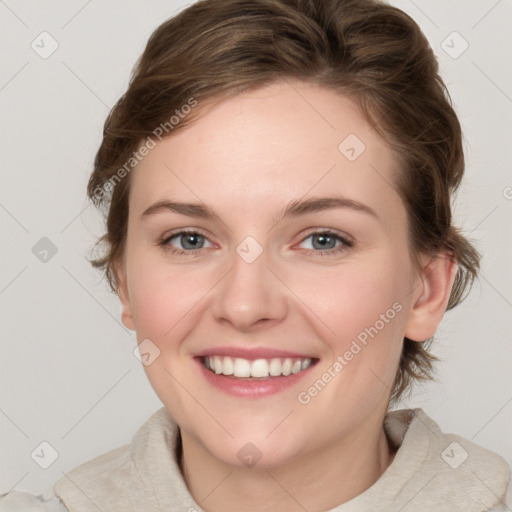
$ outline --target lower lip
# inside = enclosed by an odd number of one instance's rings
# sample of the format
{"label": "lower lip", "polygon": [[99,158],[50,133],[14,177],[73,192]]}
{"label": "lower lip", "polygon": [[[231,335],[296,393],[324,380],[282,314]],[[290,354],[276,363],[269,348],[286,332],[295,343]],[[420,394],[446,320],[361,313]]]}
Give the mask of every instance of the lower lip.
{"label": "lower lip", "polygon": [[265,379],[249,380],[213,373],[205,367],[201,359],[196,359],[202,373],[208,382],[225,393],[239,397],[252,398],[260,398],[276,394],[289,388],[296,384],[307,375],[316,362],[315,360],[308,368],[297,373],[288,376],[272,377]]}

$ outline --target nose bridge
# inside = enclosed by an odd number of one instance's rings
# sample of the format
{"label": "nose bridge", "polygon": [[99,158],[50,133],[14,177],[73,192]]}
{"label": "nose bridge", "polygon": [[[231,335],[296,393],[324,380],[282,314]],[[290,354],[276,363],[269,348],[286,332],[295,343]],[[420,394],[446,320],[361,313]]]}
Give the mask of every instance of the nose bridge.
{"label": "nose bridge", "polygon": [[286,297],[279,282],[267,267],[271,265],[270,254],[252,237],[247,237],[236,248],[231,257],[231,269],[222,281],[215,297],[215,303],[213,307],[214,315],[218,321],[228,322],[240,330],[247,330],[254,326],[263,322],[270,323],[282,320],[286,314]]}

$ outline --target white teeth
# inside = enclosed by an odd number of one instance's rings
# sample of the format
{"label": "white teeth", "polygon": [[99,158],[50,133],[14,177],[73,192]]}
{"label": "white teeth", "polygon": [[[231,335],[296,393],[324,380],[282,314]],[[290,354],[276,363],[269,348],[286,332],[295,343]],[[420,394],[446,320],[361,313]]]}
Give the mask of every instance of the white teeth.
{"label": "white teeth", "polygon": [[282,365],[280,359],[279,359],[273,358],[275,359],[271,359],[269,367],[269,375],[272,376],[280,376],[282,371]]}
{"label": "white teeth", "polygon": [[214,356],[213,361],[213,367],[216,374],[221,374],[223,369],[222,366],[222,362],[219,356]]}
{"label": "white teeth", "polygon": [[292,363],[291,359],[285,359],[282,365],[282,374],[285,376],[287,376],[291,374],[292,368]]}
{"label": "white teeth", "polygon": [[253,362],[251,366],[251,376],[254,377],[268,377],[269,375],[269,363],[264,359],[260,359],[253,361]]}
{"label": "white teeth", "polygon": [[313,363],[311,358],[296,359],[288,358],[283,359],[279,358],[249,360],[241,358],[232,358],[228,356],[208,356],[204,358],[204,366],[216,374],[222,374],[227,376],[232,375],[239,378],[263,378],[283,376],[288,376],[292,374],[296,374],[308,368]]}
{"label": "white teeth", "polygon": [[234,364],[233,375],[236,377],[251,377],[251,364],[249,360],[238,358],[234,359]]}
{"label": "white teeth", "polygon": [[302,361],[298,360],[294,362],[292,368],[292,373],[295,374],[301,371],[301,362]]}
{"label": "white teeth", "polygon": [[223,359],[222,368],[222,373],[225,375],[233,375],[234,369],[234,364],[232,358],[228,357],[224,357]]}
{"label": "white teeth", "polygon": [[311,365],[312,361],[311,359],[306,359],[302,361],[301,369],[303,370],[307,368]]}

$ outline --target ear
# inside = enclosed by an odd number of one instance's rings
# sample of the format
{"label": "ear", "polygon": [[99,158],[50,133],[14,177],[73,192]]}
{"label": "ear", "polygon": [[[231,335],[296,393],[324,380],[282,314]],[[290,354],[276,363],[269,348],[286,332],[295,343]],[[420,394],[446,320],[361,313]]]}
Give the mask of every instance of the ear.
{"label": "ear", "polygon": [[437,255],[423,258],[422,267],[416,286],[412,292],[413,298],[412,307],[406,325],[405,336],[412,340],[422,342],[434,336],[435,332],[445,313],[457,271],[457,265],[449,253],[444,252]]}
{"label": "ear", "polygon": [[133,318],[126,277],[126,273],[123,262],[119,262],[114,265],[116,282],[117,284],[117,291],[122,307],[122,311],[121,318],[124,325],[129,329],[135,331],[135,326]]}

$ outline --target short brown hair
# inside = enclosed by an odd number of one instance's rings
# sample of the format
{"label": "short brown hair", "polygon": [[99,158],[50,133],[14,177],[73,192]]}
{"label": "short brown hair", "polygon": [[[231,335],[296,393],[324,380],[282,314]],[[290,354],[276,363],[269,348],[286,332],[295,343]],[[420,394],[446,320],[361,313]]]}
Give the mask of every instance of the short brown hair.
{"label": "short brown hair", "polygon": [[[438,72],[437,60],[419,26],[401,10],[376,0],[201,0],[160,25],[151,36],[134,70],[128,89],[109,114],[88,186],[89,198],[106,213],[105,253],[92,264],[104,269],[112,290],[118,291],[114,265],[123,255],[127,231],[130,171],[136,163],[133,157],[142,141],[153,137],[158,126],[166,126],[170,135],[200,116],[202,106],[281,79],[297,79],[329,88],[352,98],[364,116],[394,151],[402,166],[396,186],[407,209],[412,254],[449,252],[459,266],[447,309],[451,309],[462,300],[477,275],[480,255],[452,224],[450,200],[460,183],[464,170],[461,128],[445,85]],[[414,380],[431,378],[434,356],[427,351],[432,340],[420,343],[405,338],[399,367],[391,398],[398,399]],[[170,116],[192,100],[200,105],[174,125],[169,122]]]}

